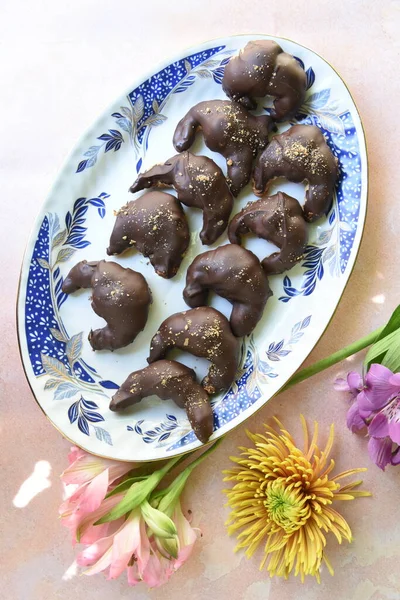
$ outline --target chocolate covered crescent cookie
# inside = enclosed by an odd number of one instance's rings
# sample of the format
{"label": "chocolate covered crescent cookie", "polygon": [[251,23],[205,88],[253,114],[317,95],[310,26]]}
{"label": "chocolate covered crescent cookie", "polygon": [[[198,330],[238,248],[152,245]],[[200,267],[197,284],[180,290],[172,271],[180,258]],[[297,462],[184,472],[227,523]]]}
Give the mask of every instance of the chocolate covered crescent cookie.
{"label": "chocolate covered crescent cookie", "polygon": [[228,179],[232,193],[236,196],[248,182],[251,176],[252,162],[257,153],[268,144],[268,134],[273,125],[272,119],[267,115],[259,116],[252,115],[240,104],[230,101],[212,100],[199,103],[190,109],[178,124],[174,134],[173,143],[178,152],[188,150],[194,141],[197,130],[201,128],[205,143],[210,150],[220,153],[226,159]]}
{"label": "chocolate covered crescent cookie", "polygon": [[174,187],[178,194],[178,200],[187,206],[203,209],[203,226],[200,236],[202,243],[207,245],[213,244],[226,228],[228,223],[233,204],[232,196],[223,173],[213,160],[205,156],[199,156],[186,152],[170,157],[164,164],[157,164],[149,170],[140,174],[130,189],[131,193],[155,186],[168,185]]}
{"label": "chocolate covered crescent cookie", "polygon": [[213,431],[213,414],[208,395],[204,389],[196,380],[196,374],[193,370],[178,362],[169,360],[160,360],[140,370],[131,373],[112,398],[110,405],[111,411],[119,411],[139,402],[148,396],[155,395],[164,400],[171,399],[180,407],[185,409],[190,423],[198,439],[203,443],[207,442]]}
{"label": "chocolate covered crescent cookie", "polygon": [[84,260],[80,262],[72,268],[63,282],[62,289],[64,293],[70,294],[82,288],[93,288],[91,305],[94,312],[108,323],[104,328],[91,331],[88,338],[93,350],[100,350],[107,349],[112,351],[130,344],[145,327],[152,298],[150,290],[144,277],[139,273],[128,268],[124,268],[115,262],[100,261],[96,262],[88,262]]}
{"label": "chocolate covered crescent cookie", "polygon": [[117,255],[133,247],[149,259],[157,274],[166,278],[172,278],[178,270],[189,243],[190,235],[185,215],[180,204],[174,196],[160,191],[151,191],[124,205],[117,213],[117,217],[107,250],[107,255]]}
{"label": "chocolate covered crescent cookie", "polygon": [[254,190],[256,194],[261,195],[266,191],[271,180],[277,177],[284,177],[290,181],[298,183],[307,180],[308,186],[304,208],[304,217],[309,222],[315,221],[329,210],[332,201],[335,184],[338,176],[338,163],[328,146],[323,135],[318,127],[309,125],[296,125],[279,135],[274,136],[269,145],[257,159],[254,172]]}
{"label": "chocolate covered crescent cookie", "polygon": [[186,285],[183,294],[186,303],[192,308],[206,305],[209,291],[213,291],[220,296],[229,300],[233,306],[230,321],[231,329],[235,336],[240,337],[250,334],[262,316],[265,305],[268,299],[272,294],[265,274],[257,257],[251,252],[235,244],[228,244],[198,255],[187,270]]}
{"label": "chocolate covered crescent cookie", "polygon": [[227,389],[234,379],[237,369],[239,354],[239,342],[232,332],[228,321],[220,312],[210,307],[202,307],[174,314],[163,321],[153,338],[150,345],[150,355],[147,361],[151,364],[158,360],[165,358],[169,351],[176,347],[197,356],[207,358],[211,363],[207,376],[202,380],[202,387],[210,394]]}
{"label": "chocolate covered crescent cookie", "polygon": [[257,201],[248,203],[244,209],[233,218],[229,226],[228,235],[232,244],[240,244],[241,236],[252,233],[263,239],[270,241],[280,248],[280,252],[275,252],[261,261],[262,266],[267,274],[278,274],[293,267],[303,255],[308,239],[307,227],[301,207],[297,200],[281,192],[271,196],[262,198]]}
{"label": "chocolate covered crescent cookie", "polygon": [[222,87],[228,97],[235,101],[241,102],[247,109],[254,109],[256,105],[256,98],[268,95],[275,97],[271,114],[273,118],[280,121],[289,119],[295,116],[304,101],[306,89],[306,73],[299,63],[292,55],[285,53],[279,45],[273,40],[255,40],[247,43],[244,49],[240,50],[238,55],[232,57],[225,67]]}

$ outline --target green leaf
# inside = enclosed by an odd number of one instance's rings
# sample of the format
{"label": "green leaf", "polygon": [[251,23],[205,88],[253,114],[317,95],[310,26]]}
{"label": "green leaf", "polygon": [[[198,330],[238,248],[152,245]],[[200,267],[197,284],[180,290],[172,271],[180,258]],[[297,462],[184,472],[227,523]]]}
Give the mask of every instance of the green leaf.
{"label": "green leaf", "polygon": [[394,332],[395,334],[388,350],[384,356],[381,363],[393,372],[398,372],[400,369],[400,330]]}
{"label": "green leaf", "polygon": [[378,363],[380,364],[385,354],[391,346],[392,342],[398,334],[397,330],[389,334],[385,337],[374,343],[369,350],[364,361],[367,368],[373,363]]}
{"label": "green leaf", "polygon": [[142,476],[141,476],[129,478],[124,481],[118,485],[111,491],[106,495],[106,499],[116,494],[120,493],[129,489],[133,483],[137,482],[138,481],[142,481],[148,477],[144,475]]}
{"label": "green leaf", "polygon": [[119,518],[128,512],[141,505],[157,486],[166,474],[180,459],[180,457],[176,457],[171,459],[161,468],[145,478],[144,480],[134,482],[131,486],[122,500],[114,508],[95,523],[95,525],[113,521]]}
{"label": "green leaf", "polygon": [[394,335],[400,328],[400,304],[392,314],[388,322],[381,332],[368,352],[364,362],[368,370],[372,362],[381,362],[383,355],[389,348],[395,335]]}

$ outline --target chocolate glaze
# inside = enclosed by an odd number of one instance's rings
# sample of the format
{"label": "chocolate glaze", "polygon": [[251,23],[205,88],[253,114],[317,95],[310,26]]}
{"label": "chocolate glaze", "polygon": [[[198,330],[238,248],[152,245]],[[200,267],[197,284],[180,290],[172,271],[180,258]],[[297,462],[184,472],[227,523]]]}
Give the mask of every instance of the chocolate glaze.
{"label": "chocolate glaze", "polygon": [[265,274],[258,259],[253,253],[238,245],[228,244],[207,252],[196,257],[188,269],[185,288],[183,294],[186,303],[192,308],[206,305],[209,291],[213,291],[220,296],[229,300],[233,306],[230,321],[231,329],[235,336],[240,337],[250,334],[262,316],[265,305],[268,299],[272,294]]}
{"label": "chocolate glaze", "polygon": [[213,100],[201,102],[192,107],[178,124],[174,134],[173,143],[178,152],[188,150],[195,140],[196,131],[201,127],[205,143],[210,150],[220,153],[226,159],[228,179],[232,193],[236,196],[239,192],[248,182],[251,176],[252,162],[258,151],[264,148],[268,142],[268,134],[273,125],[272,119],[268,115],[258,116],[251,115],[241,104],[230,101]]}
{"label": "chocolate glaze", "polygon": [[112,398],[109,408],[113,411],[119,411],[139,402],[148,396],[155,395],[164,400],[171,399],[180,407],[185,409],[190,423],[198,439],[203,443],[207,442],[213,431],[213,413],[207,393],[197,381],[195,371],[178,362],[169,360],[160,360],[140,370],[131,373]]}
{"label": "chocolate glaze", "polygon": [[250,42],[235,56],[230,59],[225,68],[222,86],[228,97],[235,101],[241,102],[248,109],[256,108],[255,98],[271,95],[275,97],[270,116],[277,120],[287,120],[295,116],[304,101],[306,89],[306,75],[304,70],[293,56],[284,52],[276,42],[271,40],[256,40]]}
{"label": "chocolate glaze", "polygon": [[130,189],[131,192],[136,192],[153,186],[170,185],[178,192],[178,200],[187,206],[203,209],[203,226],[200,236],[202,243],[207,245],[213,244],[226,228],[228,223],[233,204],[232,196],[223,173],[213,160],[205,156],[197,156],[187,152],[170,157],[164,164],[156,165],[149,170],[140,174]]}
{"label": "chocolate glaze", "polygon": [[189,243],[190,235],[185,215],[180,204],[174,196],[160,191],[151,191],[124,205],[117,213],[117,217],[107,250],[108,255],[120,254],[129,248],[135,248],[146,257],[148,257],[157,274],[166,278],[172,278],[178,270]]}
{"label": "chocolate glaze", "polygon": [[158,360],[165,358],[169,350],[176,348],[186,351],[196,356],[207,358],[211,363],[207,376],[203,379],[202,384],[207,393],[211,394],[228,388],[234,379],[237,369],[239,354],[239,341],[233,335],[227,320],[220,312],[210,307],[201,307],[171,315],[163,322],[151,341],[148,362],[153,363]]}
{"label": "chocolate glaze", "polygon": [[289,269],[302,257],[307,243],[307,225],[303,217],[303,213],[300,205],[296,199],[281,192],[271,196],[262,198],[257,201],[248,203],[244,209],[233,218],[229,226],[228,235],[232,244],[240,244],[241,236],[251,232],[263,239],[270,241],[280,248],[280,252],[275,252],[261,261],[262,266],[267,274],[277,274]]}
{"label": "chocolate glaze", "polygon": [[128,268],[124,268],[117,263],[104,261],[88,262],[84,260],[80,262],[72,268],[63,282],[62,289],[64,293],[69,294],[83,288],[92,288],[93,290],[91,306],[95,313],[108,323],[104,328],[89,332],[88,338],[93,350],[100,350],[107,349],[112,351],[130,344],[144,328],[147,320],[149,308],[152,301],[151,292],[143,275]]}
{"label": "chocolate glaze", "polygon": [[309,184],[306,194],[306,200],[304,206],[304,218],[309,222],[315,221],[329,210],[332,200],[334,188],[338,175],[338,163],[328,146],[323,135],[318,127],[309,125],[296,125],[279,135],[274,136],[269,145],[261,154],[257,160],[254,172],[254,190],[256,194],[261,195],[266,191],[271,180],[277,177],[284,177],[290,181],[298,183],[306,180]]}

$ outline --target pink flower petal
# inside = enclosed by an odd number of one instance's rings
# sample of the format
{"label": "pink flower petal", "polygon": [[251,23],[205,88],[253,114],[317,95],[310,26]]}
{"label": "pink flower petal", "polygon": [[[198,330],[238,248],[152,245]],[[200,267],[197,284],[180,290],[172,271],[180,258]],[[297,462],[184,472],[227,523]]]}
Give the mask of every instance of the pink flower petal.
{"label": "pink flower petal", "polygon": [[140,509],[133,510],[121,528],[114,537],[112,552],[112,560],[110,568],[109,578],[112,579],[117,578],[127,567],[131,559],[132,555],[136,553],[136,550],[140,544]]}
{"label": "pink flower petal", "polygon": [[390,382],[393,374],[387,367],[379,364],[372,364],[366,376],[366,382],[367,388],[365,391],[366,396],[372,406],[372,410],[378,410],[387,404],[391,398],[397,391],[397,387],[392,385]]}
{"label": "pink flower petal", "polygon": [[381,439],[371,437],[368,443],[368,449],[369,455],[371,459],[377,466],[383,470],[385,470],[386,465],[391,462],[392,455],[391,451],[392,445],[392,441],[388,437]]}
{"label": "pink flower petal", "polygon": [[133,565],[128,567],[127,569],[127,573],[128,583],[130,586],[134,586],[141,582],[141,578],[139,574],[138,567],[136,562],[135,561]]}
{"label": "pink flower petal", "polygon": [[108,468],[92,480],[85,489],[80,499],[79,506],[79,512],[81,515],[82,519],[87,515],[96,510],[104,499],[107,493],[109,483],[108,472]]}
{"label": "pink flower petal", "polygon": [[373,437],[380,438],[384,438],[389,435],[389,426],[387,417],[381,412],[376,414],[372,420],[368,428],[368,434]]}
{"label": "pink flower petal", "polygon": [[98,562],[100,559],[109,548],[111,548],[113,541],[113,536],[110,536],[100,539],[90,546],[84,549],[77,557],[77,564],[81,566],[91,566]]}
{"label": "pink flower petal", "polygon": [[162,560],[165,561],[169,559],[163,558],[153,552],[150,555],[149,560],[145,569],[142,576],[144,581],[148,584],[149,587],[159,587],[165,583],[166,583],[169,578],[167,575],[166,565],[161,562]]}
{"label": "pink flower petal", "polygon": [[85,571],[84,570],[83,574],[88,575],[93,575],[103,571],[108,568],[111,562],[112,548],[110,547],[100,558],[95,564]]}
{"label": "pink flower petal", "polygon": [[359,431],[365,427],[365,423],[363,419],[360,415],[359,410],[358,403],[354,402],[351,406],[347,413],[347,417],[346,421],[347,423],[347,427],[353,432]]}
{"label": "pink flower petal", "polygon": [[102,502],[98,509],[97,509],[88,515],[79,523],[79,527],[80,539],[81,543],[87,543],[87,539],[86,535],[90,529],[90,528],[94,527],[94,529],[102,526],[94,526],[94,523],[109,512],[114,506],[120,502],[124,496],[124,493],[120,493],[105,499]]}
{"label": "pink flower petal", "polygon": [[369,400],[366,394],[366,390],[362,390],[357,396],[357,400],[358,410],[360,415],[363,419],[367,419],[370,417],[374,410],[373,406]]}

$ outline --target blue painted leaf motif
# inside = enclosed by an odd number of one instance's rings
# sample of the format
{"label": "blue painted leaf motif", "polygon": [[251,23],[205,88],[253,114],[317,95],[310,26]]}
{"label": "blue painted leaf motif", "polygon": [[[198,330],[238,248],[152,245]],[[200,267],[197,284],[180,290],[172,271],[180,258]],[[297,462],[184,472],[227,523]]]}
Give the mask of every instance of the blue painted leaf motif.
{"label": "blue painted leaf motif", "polygon": [[131,124],[129,120],[127,118],[123,117],[124,118],[120,118],[116,121],[120,128],[129,133],[131,132]]}
{"label": "blue painted leaf motif", "polygon": [[65,221],[67,230],[69,231],[72,221],[72,217],[70,212],[68,211],[66,215]]}
{"label": "blue painted leaf motif", "polygon": [[166,418],[170,421],[175,422],[173,423],[177,423],[177,419],[174,415],[166,414]]}
{"label": "blue painted leaf motif", "polygon": [[144,437],[142,438],[143,442],[147,443],[151,443],[155,441],[154,439],[148,437]]}
{"label": "blue painted leaf motif", "polygon": [[101,427],[96,426],[94,427],[96,438],[107,443],[109,445],[113,445],[112,442],[112,438],[109,432]]}
{"label": "blue painted leaf motif", "polygon": [[320,109],[326,105],[330,97],[330,89],[325,89],[310,95],[306,100],[305,105],[313,109]]}
{"label": "blue painted leaf motif", "polygon": [[170,437],[170,433],[168,432],[169,433],[165,433],[159,437],[158,441],[160,442],[164,441]]}
{"label": "blue painted leaf motif", "polygon": [[177,89],[174,90],[174,93],[181,93],[187,90],[187,88],[191,86],[195,81],[197,76],[193,75],[188,75],[180,84]]}
{"label": "blue painted leaf motif", "polygon": [[105,153],[106,153],[111,150],[116,146],[116,141],[114,138],[106,143],[105,149]]}
{"label": "blue painted leaf motif", "polygon": [[308,327],[311,321],[311,314],[304,319],[302,323],[301,328],[304,329]]}
{"label": "blue painted leaf motif", "polygon": [[129,425],[126,427],[128,431],[134,431],[133,427]]}
{"label": "blue painted leaf motif", "polygon": [[315,81],[315,74],[311,66],[306,72],[306,88],[307,90],[311,88]]}
{"label": "blue painted leaf motif", "polygon": [[72,367],[74,363],[78,360],[81,354],[82,348],[82,340],[83,332],[73,335],[68,341],[66,345],[66,353],[70,366]]}
{"label": "blue painted leaf motif", "polygon": [[144,159],[140,158],[137,163],[136,165],[136,169],[137,173],[139,173],[142,165],[142,160]]}
{"label": "blue painted leaf motif", "polygon": [[105,218],[104,217],[106,213],[106,212],[105,208],[98,208],[98,212],[101,218]]}
{"label": "blue painted leaf motif", "polygon": [[92,412],[86,411],[82,411],[82,415],[90,422],[99,422],[104,421],[104,417],[99,413]]}
{"label": "blue painted leaf motif", "polygon": [[88,150],[84,153],[84,156],[91,158],[91,157],[96,156],[101,146],[93,145],[94,146],[90,146]]}
{"label": "blue painted leaf motif", "polygon": [[90,410],[99,408],[97,404],[95,402],[88,400],[87,400],[81,396],[80,401],[84,407],[85,408]]}
{"label": "blue painted leaf motif", "polygon": [[296,56],[294,56],[294,58],[300,65],[303,70],[305,69],[305,66],[303,60]]}
{"label": "blue painted leaf motif", "polygon": [[86,164],[86,168],[90,168],[90,167],[94,166],[94,165],[97,161],[97,156],[91,156],[93,157],[89,158]]}
{"label": "blue painted leaf motif", "polygon": [[84,160],[79,163],[77,168],[76,173],[79,173],[85,170],[86,167],[88,162],[87,160]]}
{"label": "blue painted leaf motif", "polygon": [[54,393],[54,399],[57,400],[73,397],[75,395],[76,395],[79,390],[79,389],[75,384],[67,382],[62,382],[57,388]]}
{"label": "blue painted leaf motif", "polygon": [[45,384],[44,389],[47,390],[51,390],[59,386],[62,381],[61,379],[48,379]]}
{"label": "blue painted leaf motif", "polygon": [[120,386],[114,382],[113,382],[109,380],[102,380],[98,382],[100,383],[99,384],[106,389],[119,389]]}
{"label": "blue painted leaf motif", "polygon": [[118,112],[113,112],[111,116],[115,118],[122,118],[123,116],[122,114]]}
{"label": "blue painted leaf motif", "polygon": [[78,419],[78,427],[81,432],[88,436],[90,435],[89,431],[89,427],[87,422],[85,418],[84,418],[81,414]]}
{"label": "blue painted leaf motif", "polygon": [[77,420],[78,416],[78,409],[79,401],[74,403],[70,406],[70,407],[68,411],[68,417],[71,424],[72,424]]}
{"label": "blue painted leaf motif", "polygon": [[136,423],[134,428],[135,432],[139,434],[139,435],[143,435],[143,434],[142,430],[140,426],[140,425],[145,421],[141,420]]}
{"label": "blue painted leaf motif", "polygon": [[103,199],[99,198],[92,198],[87,201],[92,205],[98,207],[104,207],[105,204],[104,203]]}
{"label": "blue painted leaf motif", "polygon": [[68,295],[62,292],[61,292],[57,295],[56,300],[58,310],[60,309],[63,303],[67,300],[68,296]]}

